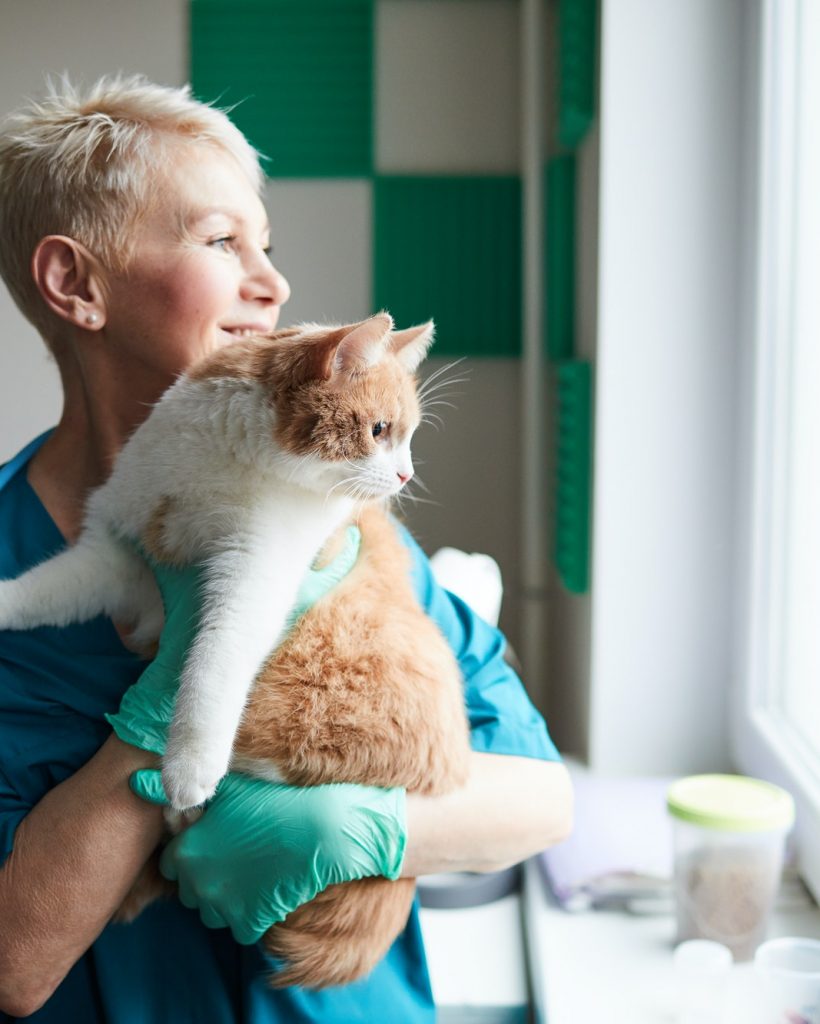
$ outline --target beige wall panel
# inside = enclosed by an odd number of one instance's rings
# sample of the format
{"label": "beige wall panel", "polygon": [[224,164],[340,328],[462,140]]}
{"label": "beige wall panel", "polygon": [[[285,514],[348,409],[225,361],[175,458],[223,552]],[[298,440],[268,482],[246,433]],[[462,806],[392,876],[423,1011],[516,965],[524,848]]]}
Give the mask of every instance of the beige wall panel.
{"label": "beige wall panel", "polygon": [[315,181],[291,180],[270,181],[267,186],[265,200],[270,220],[274,262],[290,283],[293,295],[283,310],[281,320],[283,325],[307,320],[321,322],[353,322],[372,314],[371,258],[372,216],[371,185],[369,181],[320,179]]}
{"label": "beige wall panel", "polygon": [[[424,500],[419,502],[403,501],[402,516],[428,554],[445,545],[491,554],[500,564],[505,590],[501,624],[513,644],[519,643],[517,595],[519,590],[520,398],[518,360],[497,360],[466,360],[438,379],[468,376],[468,381],[441,390],[457,408],[433,408],[445,420],[442,430],[424,423],[416,435],[414,450],[417,472],[428,491],[412,483],[409,490]],[[424,378],[444,366],[448,360],[431,358],[419,371]]]}
{"label": "beige wall panel", "polygon": [[391,173],[513,173],[520,168],[519,119],[519,3],[514,0],[461,0],[457,3],[438,0],[381,0],[377,8],[376,170]]}

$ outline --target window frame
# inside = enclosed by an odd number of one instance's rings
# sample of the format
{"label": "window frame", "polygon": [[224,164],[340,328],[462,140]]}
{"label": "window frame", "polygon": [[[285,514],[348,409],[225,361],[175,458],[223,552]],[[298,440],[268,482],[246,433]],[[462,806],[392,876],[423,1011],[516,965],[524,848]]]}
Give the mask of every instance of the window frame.
{"label": "window frame", "polygon": [[744,165],[746,173],[740,210],[746,233],[740,291],[741,388],[740,451],[746,455],[740,466],[738,516],[741,529],[738,552],[736,666],[732,700],[732,740],[735,762],[742,771],[777,782],[792,792],[798,809],[794,840],[798,869],[816,898],[820,899],[820,758],[776,704],[778,670],[782,656],[782,612],[786,566],[784,536],[791,467],[788,448],[790,379],[794,319],[796,224],[795,182],[799,111],[798,93],[801,17],[804,0],[758,0],[752,7],[747,27],[744,93],[749,104],[744,121]]}

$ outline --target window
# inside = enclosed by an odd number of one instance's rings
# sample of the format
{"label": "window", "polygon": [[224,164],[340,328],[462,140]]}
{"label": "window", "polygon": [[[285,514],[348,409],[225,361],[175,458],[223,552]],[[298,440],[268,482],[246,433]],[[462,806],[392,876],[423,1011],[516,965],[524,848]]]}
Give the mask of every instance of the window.
{"label": "window", "polygon": [[798,807],[797,848],[802,874],[820,898],[820,193],[820,61],[820,5],[814,0],[761,0],[750,36],[748,169],[750,174],[745,213],[750,225],[750,264],[742,297],[746,327],[743,342],[749,353],[745,425],[749,455],[741,514],[749,515],[741,551],[740,587],[747,600],[739,635],[740,653],[735,713],[737,758],[742,770],[778,781],[794,794]]}

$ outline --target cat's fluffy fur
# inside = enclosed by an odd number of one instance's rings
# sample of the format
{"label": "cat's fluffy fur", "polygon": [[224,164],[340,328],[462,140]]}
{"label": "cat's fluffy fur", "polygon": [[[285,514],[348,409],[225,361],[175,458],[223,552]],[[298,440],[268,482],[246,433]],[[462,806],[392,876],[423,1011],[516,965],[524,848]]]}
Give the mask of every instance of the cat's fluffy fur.
{"label": "cat's fluffy fur", "polygon": [[[76,545],[14,581],[0,582],[0,629],[70,623],[101,612],[136,623],[135,638],[148,643],[160,633],[162,617],[153,577],[131,547],[136,540],[161,562],[205,565],[202,622],[184,668],[163,766],[163,781],[175,809],[191,808],[207,799],[231,762],[242,770],[303,785],[347,781],[435,794],[455,789],[466,780],[469,745],[460,672],[443,636],[418,606],[409,577],[409,558],[382,505],[411,475],[410,440],[420,418],[413,374],[431,341],[432,324],[397,332],[385,313],[360,324],[336,327],[305,325],[266,338],[236,342],[199,364],[172,386],[122,450],[109,481],[89,498],[83,533]],[[263,941],[287,966],[273,977],[273,984],[339,985],[364,975],[383,956],[406,921],[413,895],[413,881],[377,878],[330,887],[269,931]],[[355,517],[362,533],[361,553],[352,571],[305,615],[277,650],[302,577],[319,553]],[[129,899],[130,916],[162,887],[147,873]]]}

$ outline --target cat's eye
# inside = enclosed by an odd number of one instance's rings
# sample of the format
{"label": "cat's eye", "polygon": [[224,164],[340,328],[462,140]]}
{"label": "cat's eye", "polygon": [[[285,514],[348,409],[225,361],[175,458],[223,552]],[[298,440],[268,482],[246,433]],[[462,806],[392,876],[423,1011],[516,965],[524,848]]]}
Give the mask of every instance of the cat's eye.
{"label": "cat's eye", "polygon": [[373,425],[372,430],[372,437],[377,438],[387,433],[386,432],[388,427],[387,423],[383,421],[379,421]]}

